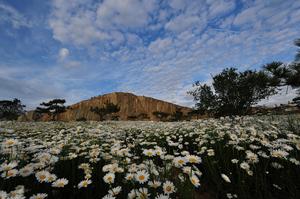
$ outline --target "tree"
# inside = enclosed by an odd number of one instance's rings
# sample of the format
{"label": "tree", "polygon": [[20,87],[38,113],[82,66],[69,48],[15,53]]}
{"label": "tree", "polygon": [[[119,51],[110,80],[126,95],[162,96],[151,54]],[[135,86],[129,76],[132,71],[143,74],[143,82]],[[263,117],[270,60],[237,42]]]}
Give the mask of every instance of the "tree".
{"label": "tree", "polygon": [[95,114],[99,115],[100,119],[100,121],[103,121],[105,116],[110,114],[119,112],[120,111],[120,107],[119,106],[107,101],[107,103],[106,101],[103,107],[92,107],[91,106],[90,111],[95,113]]}
{"label": "tree", "polygon": [[[268,72],[270,76],[273,80],[273,83],[278,85],[279,86],[290,86],[295,89],[299,89],[297,91],[299,96],[297,97],[300,97],[300,50],[299,48],[295,57],[295,61],[289,64],[284,64],[280,62],[274,62],[264,65],[263,69],[267,72]],[[296,46],[300,48],[300,39],[296,39],[294,43]],[[296,99],[292,101],[297,101]]]}
{"label": "tree", "polygon": [[188,92],[188,94],[192,95],[194,97],[194,101],[196,101],[195,107],[196,109],[191,113],[194,114],[201,114],[212,113],[216,110],[214,110],[216,107],[216,99],[211,87],[205,84],[203,85],[198,81],[197,81],[193,84],[194,90]]}
{"label": "tree", "polygon": [[250,111],[250,107],[258,102],[263,99],[276,93],[277,90],[276,87],[272,81],[274,81],[263,71],[255,71],[247,70],[243,72],[239,72],[234,68],[226,68],[219,74],[213,77],[213,81],[212,86],[205,84],[201,84],[197,81],[193,86],[194,90],[188,92],[188,94],[192,95],[196,103],[196,108],[202,112],[210,114],[217,116],[236,115],[241,115],[246,114]]}
{"label": "tree", "polygon": [[62,113],[66,111],[66,107],[64,105],[65,101],[66,103],[65,99],[54,99],[47,102],[42,102],[40,105],[42,106],[36,108],[35,112],[42,114],[48,114],[51,118],[51,120],[53,120],[57,119],[58,114]]}
{"label": "tree", "polygon": [[16,120],[20,115],[24,114],[25,110],[24,112],[25,105],[22,105],[21,101],[20,100],[15,98],[16,99],[10,100],[4,100],[0,101],[0,120]]}

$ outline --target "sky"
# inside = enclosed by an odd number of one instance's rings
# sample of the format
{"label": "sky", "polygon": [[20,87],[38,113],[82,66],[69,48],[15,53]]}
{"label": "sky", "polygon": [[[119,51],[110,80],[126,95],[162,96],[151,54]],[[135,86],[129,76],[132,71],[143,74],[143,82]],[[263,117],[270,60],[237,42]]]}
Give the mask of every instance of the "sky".
{"label": "sky", "polygon": [[[62,0],[0,0],[0,99],[7,99],[18,98],[29,108],[35,108],[39,103],[55,98],[65,98],[68,104],[72,104],[81,100],[107,93],[119,91],[148,96],[186,106],[193,106],[192,97],[186,94],[196,80],[205,83],[211,83],[211,76],[220,72],[227,67],[235,67],[242,71],[248,69],[260,69],[263,64],[273,61],[292,62],[297,51],[292,42],[300,36],[300,0],[149,0],[74,0],[70,1]],[[293,96],[293,92],[286,95],[285,92],[266,101],[265,103],[280,103],[288,100]]]}

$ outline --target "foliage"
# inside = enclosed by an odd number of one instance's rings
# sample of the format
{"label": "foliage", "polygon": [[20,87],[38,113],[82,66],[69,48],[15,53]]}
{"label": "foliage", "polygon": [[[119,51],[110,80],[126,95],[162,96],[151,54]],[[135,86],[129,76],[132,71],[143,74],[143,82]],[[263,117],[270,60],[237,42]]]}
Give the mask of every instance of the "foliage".
{"label": "foliage", "polygon": [[105,116],[110,114],[119,112],[120,111],[120,107],[119,106],[107,101],[106,101],[103,107],[92,107],[91,106],[90,111],[93,112],[99,116],[101,122],[102,121],[103,121]]}
{"label": "foliage", "polygon": [[4,100],[0,101],[0,120],[16,120],[20,115],[24,114],[25,111],[24,110],[25,105],[22,105],[21,101],[20,100],[15,98],[16,99],[10,100]]}
{"label": "foliage", "polygon": [[255,104],[261,100],[272,95],[276,93],[276,84],[273,83],[274,80],[269,77],[265,72],[261,71],[255,71],[247,70],[243,72],[239,72],[234,68],[226,68],[219,74],[213,77],[213,81],[212,86],[205,84],[200,84],[200,82],[196,82],[193,86],[194,90],[187,92],[194,97],[194,101],[196,101],[196,107],[199,112],[218,116],[231,115],[242,115],[248,113],[251,106]]}
{"label": "foliage", "polygon": [[[298,94],[300,97],[300,49],[298,49],[298,51],[295,57],[295,61],[289,64],[284,64],[280,62],[274,62],[264,65],[264,70],[268,72],[271,77],[278,86],[290,86],[295,89],[298,89]],[[300,48],[300,39],[296,39],[294,43],[296,46]],[[297,103],[297,96],[294,101]]]}
{"label": "foliage", "polygon": [[52,117],[50,118],[53,120],[57,119],[58,114],[62,113],[66,111],[66,107],[64,105],[65,101],[66,103],[65,99],[54,99],[47,102],[42,102],[40,105],[42,106],[36,108],[35,112],[41,114],[47,114]]}

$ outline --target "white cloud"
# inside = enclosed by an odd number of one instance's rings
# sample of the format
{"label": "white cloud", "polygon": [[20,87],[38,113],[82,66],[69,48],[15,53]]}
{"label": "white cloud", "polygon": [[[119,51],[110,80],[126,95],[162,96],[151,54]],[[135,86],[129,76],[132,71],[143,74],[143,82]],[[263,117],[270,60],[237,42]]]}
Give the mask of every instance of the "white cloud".
{"label": "white cloud", "polygon": [[154,53],[159,53],[164,51],[172,44],[172,40],[171,38],[167,38],[163,39],[160,38],[152,42],[149,46],[149,50]]}
{"label": "white cloud", "polygon": [[196,15],[189,16],[189,15],[182,14],[170,20],[165,26],[166,29],[174,32],[179,33],[187,29],[196,28],[200,30],[204,29],[206,25],[207,22],[203,19]]}
{"label": "white cloud", "polygon": [[169,5],[170,3],[170,6],[174,9],[180,10],[184,10],[186,6],[187,2],[188,1],[182,0],[170,0]]}
{"label": "white cloud", "polygon": [[213,17],[222,15],[227,13],[231,11],[235,8],[235,1],[231,1],[221,0],[217,1],[213,0],[214,1],[210,1],[209,12],[209,17]]}
{"label": "white cloud", "polygon": [[69,50],[66,48],[61,48],[59,51],[59,60],[63,61],[64,60],[69,56]]}
{"label": "white cloud", "polygon": [[150,13],[154,10],[156,1],[152,0],[106,0],[95,3],[90,3],[78,0],[74,1],[70,4],[60,0],[55,0],[53,3],[53,9],[52,14],[49,20],[49,24],[53,31],[53,37],[58,40],[64,43],[69,43],[86,46],[91,45],[92,43],[107,42],[109,46],[113,41],[113,45],[118,45],[122,43],[125,37],[120,31],[126,30],[127,33],[129,29],[146,27],[150,19]]}
{"label": "white cloud", "polygon": [[[124,91],[133,91],[138,94],[147,95],[167,100],[174,100],[178,103],[186,105],[190,99],[185,93],[195,79],[206,81],[225,67],[237,67],[242,70],[249,68],[258,68],[261,64],[271,61],[277,57],[289,59],[289,55],[293,54],[292,42],[298,35],[299,29],[296,23],[299,23],[297,5],[291,1],[277,1],[277,3],[270,3],[263,1],[241,2],[238,7],[235,1],[182,1],[178,0],[162,2],[163,6],[158,6],[159,1],[135,0],[107,0],[90,3],[79,0],[69,2],[56,0],[49,22],[53,32],[53,37],[60,42],[93,51],[92,59],[102,61],[96,66],[102,69],[92,68],[101,73],[106,69],[106,79],[118,82],[117,89]],[[114,64],[113,68],[105,68],[105,64],[110,62]]]}
{"label": "white cloud", "polygon": [[297,96],[297,91],[296,89],[286,88],[288,87],[283,87],[281,91],[277,94],[266,99],[265,99],[258,103],[258,105],[271,106],[283,104],[288,104],[286,103],[293,101],[291,100]]}
{"label": "white cloud", "polygon": [[100,28],[105,29],[112,29],[121,27],[130,28],[142,27],[148,24],[149,16],[149,12],[153,11],[154,5],[154,0],[141,0],[143,1],[137,0],[104,0],[103,3],[98,6],[97,13],[97,19],[96,23]]}
{"label": "white cloud", "polygon": [[32,25],[23,15],[14,8],[6,4],[0,3],[0,23],[7,23],[5,22],[11,23],[14,28],[18,28],[23,26],[24,27],[31,27]]}

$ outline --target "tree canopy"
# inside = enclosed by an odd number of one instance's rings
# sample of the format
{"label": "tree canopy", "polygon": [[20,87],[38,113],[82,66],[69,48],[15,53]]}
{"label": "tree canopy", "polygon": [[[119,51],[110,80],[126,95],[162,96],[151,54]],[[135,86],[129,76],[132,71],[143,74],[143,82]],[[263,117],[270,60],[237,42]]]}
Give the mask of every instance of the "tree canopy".
{"label": "tree canopy", "polygon": [[23,106],[20,100],[15,98],[16,99],[10,100],[4,100],[0,101],[0,120],[16,120],[18,117],[19,116],[25,112],[24,110],[25,106],[24,104]]}
{"label": "tree canopy", "polygon": [[263,71],[257,71],[247,70],[243,72],[238,72],[236,68],[225,68],[221,73],[214,76],[212,86],[206,84],[202,84],[198,81],[192,86],[195,88],[187,93],[193,96],[196,103],[196,107],[201,113],[205,113],[217,116],[234,115],[240,115],[247,114],[249,111],[251,106],[258,103],[259,101],[268,97],[276,93],[276,84],[272,81],[275,81]]}
{"label": "tree canopy", "polygon": [[66,108],[64,105],[65,101],[66,103],[65,99],[54,99],[47,102],[43,102],[40,104],[41,106],[36,108],[35,112],[43,114],[43,113],[47,114],[52,117],[51,118],[52,120],[56,119],[58,118],[56,118],[59,113],[65,112]]}
{"label": "tree canopy", "polygon": [[288,64],[284,64],[280,62],[272,62],[265,65],[264,65],[263,69],[269,74],[273,81],[273,82],[279,86],[290,86],[295,89],[297,89],[297,90],[299,97],[295,98],[296,99],[292,101],[299,101],[297,100],[300,96],[300,39],[296,39],[294,43],[299,48],[295,57],[294,61]]}

